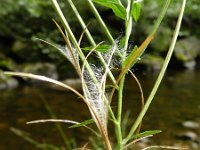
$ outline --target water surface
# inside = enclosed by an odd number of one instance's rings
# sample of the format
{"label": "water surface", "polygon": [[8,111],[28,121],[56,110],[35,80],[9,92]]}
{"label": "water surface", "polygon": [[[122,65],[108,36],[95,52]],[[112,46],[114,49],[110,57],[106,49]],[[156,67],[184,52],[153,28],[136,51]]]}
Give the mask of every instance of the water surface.
{"label": "water surface", "polygon": [[[83,102],[70,92],[59,91],[51,89],[46,82],[44,86],[38,85],[22,87],[14,90],[0,91],[0,150],[31,150],[36,148],[11,132],[9,127],[13,127],[28,132],[35,140],[42,142],[47,142],[59,145],[64,145],[61,138],[53,123],[43,124],[45,123],[28,125],[25,123],[28,121],[40,119],[46,119],[50,118],[49,113],[45,107],[42,99],[45,99],[56,116],[61,119],[69,119],[77,121],[82,121],[89,118],[89,113]],[[193,145],[193,149],[200,149],[199,139],[200,135],[200,128],[191,129],[182,126],[182,123],[186,121],[192,121],[200,125],[200,71],[187,71],[173,72],[175,71],[167,73],[152,104],[143,121],[142,130],[161,130],[163,132],[147,141],[146,141],[148,145],[154,144],[171,145]],[[129,76],[126,83],[124,102],[124,113],[132,109],[131,118],[129,120],[129,124],[135,120],[136,116],[140,110],[140,94],[136,84]],[[82,128],[78,129],[67,129],[68,125],[62,124],[63,129],[67,136],[76,138],[80,141],[86,142],[88,136],[90,136],[89,132]],[[158,73],[146,73],[139,76],[144,91],[145,99],[148,95]],[[192,132],[197,136],[198,140],[194,141],[186,139],[182,139],[182,136],[187,132]],[[112,108],[116,108],[117,103],[113,99]]]}

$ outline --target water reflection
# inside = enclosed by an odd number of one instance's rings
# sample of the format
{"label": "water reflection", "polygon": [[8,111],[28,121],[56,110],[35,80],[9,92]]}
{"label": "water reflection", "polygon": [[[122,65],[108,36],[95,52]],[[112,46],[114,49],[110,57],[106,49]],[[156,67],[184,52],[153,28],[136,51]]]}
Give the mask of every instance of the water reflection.
{"label": "water reflection", "polygon": [[[55,128],[54,124],[46,124],[26,125],[25,122],[32,120],[48,118],[50,117],[41,99],[41,97],[45,98],[52,110],[57,116],[58,118],[65,119],[70,119],[78,121],[81,121],[88,118],[89,114],[84,104],[73,94],[69,92],[57,91],[44,87],[33,86],[35,87],[27,87],[6,91],[1,91],[0,96],[1,97],[0,104],[0,116],[1,120],[0,125],[0,132],[1,136],[0,145],[1,150],[15,149],[16,150],[31,150],[35,148],[9,131],[9,127],[15,127],[31,133],[32,137],[38,140],[57,144],[58,145],[63,145],[62,140],[54,140],[56,139],[60,139],[59,135]],[[185,121],[190,121],[200,125],[200,83],[199,79],[200,75],[200,71],[185,71],[183,72],[168,72],[166,75],[152,104],[144,119],[142,130],[159,129],[163,131],[161,134],[157,135],[149,141],[145,141],[149,144],[176,145],[193,145],[193,149],[199,149],[200,128],[191,128],[183,125]],[[140,109],[140,96],[139,91],[135,83],[131,78],[127,78],[127,85],[125,89],[124,112],[131,109],[134,113],[131,114],[130,123],[133,122]],[[147,97],[157,75],[158,74],[151,74],[147,73],[139,76],[144,91],[145,97]],[[76,130],[67,129],[67,125],[62,125],[68,136],[75,136],[80,141],[87,138],[76,134],[80,132],[83,134],[90,134],[86,131],[81,129]],[[113,101],[112,107],[115,108],[117,102]],[[192,134],[196,134],[195,138]]]}

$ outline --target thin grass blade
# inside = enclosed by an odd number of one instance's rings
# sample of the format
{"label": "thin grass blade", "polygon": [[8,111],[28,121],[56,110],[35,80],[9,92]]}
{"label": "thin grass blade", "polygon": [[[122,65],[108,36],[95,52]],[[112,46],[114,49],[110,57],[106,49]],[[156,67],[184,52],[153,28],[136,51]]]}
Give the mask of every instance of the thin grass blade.
{"label": "thin grass blade", "polygon": [[175,29],[173,37],[167,54],[164,62],[160,72],[156,81],[148,98],[144,106],[144,108],[140,113],[135,122],[131,128],[131,129],[128,135],[124,140],[124,143],[126,143],[134,133],[138,126],[142,120],[148,109],[155,95],[162,80],[166,71],[168,65],[172,55],[175,45],[180,29],[183,16],[186,3],[186,0],[183,0],[177,23]]}
{"label": "thin grass blade", "polygon": [[53,79],[49,78],[45,76],[37,75],[29,73],[15,72],[4,72],[4,74],[9,75],[23,77],[31,78],[34,79],[44,81],[55,84],[69,90],[73,92],[78,96],[84,100],[85,99],[84,96],[77,91],[73,88],[72,88],[69,86],[63,83]]}
{"label": "thin grass blade", "polygon": [[162,146],[156,145],[154,146],[150,146],[143,149],[142,150],[154,149],[152,150],[157,149],[164,149],[177,150],[186,150],[189,148],[185,148],[170,146]]}
{"label": "thin grass blade", "polygon": [[34,145],[37,149],[48,150],[60,150],[60,148],[59,148],[54,145],[46,143],[42,143],[38,142],[32,138],[25,132],[15,128],[11,127],[10,129],[13,133],[22,138],[26,141]]}
{"label": "thin grass blade", "polygon": [[36,120],[27,122],[26,124],[30,124],[43,123],[52,122],[56,123],[60,122],[61,123],[65,123],[76,124],[76,125],[80,123],[75,121],[63,119],[39,119],[41,120]]}
{"label": "thin grass blade", "polygon": [[136,143],[142,140],[153,136],[154,135],[147,135],[149,136],[145,136],[134,140],[127,144],[128,145],[123,146],[122,150],[127,150],[127,148]]}

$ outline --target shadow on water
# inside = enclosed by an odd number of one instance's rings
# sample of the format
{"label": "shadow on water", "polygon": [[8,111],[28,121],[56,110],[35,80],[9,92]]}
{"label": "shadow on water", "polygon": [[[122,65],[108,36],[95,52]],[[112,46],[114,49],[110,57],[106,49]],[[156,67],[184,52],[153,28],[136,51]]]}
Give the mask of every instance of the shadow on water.
{"label": "shadow on water", "polygon": [[[58,145],[64,145],[53,123],[44,124],[46,123],[26,125],[26,121],[51,118],[45,107],[41,99],[41,96],[45,98],[54,113],[61,119],[69,119],[77,121],[82,121],[89,118],[89,113],[87,109],[80,99],[77,99],[76,95],[69,92],[56,91],[46,87],[34,86],[32,87],[27,87],[6,91],[1,91],[0,96],[0,150],[25,150],[29,149],[30,150],[35,149],[32,145],[26,142],[22,139],[18,137],[9,130],[10,127],[18,128],[27,132],[35,139],[41,142],[46,142]],[[162,133],[159,134],[148,140],[143,141],[142,145],[146,144],[149,145],[156,144],[182,146],[190,147],[190,149],[200,149],[200,90],[200,71],[169,72],[166,75],[152,104],[143,121],[142,130],[162,130]],[[124,111],[131,110],[135,113],[132,113],[129,122],[133,122],[140,109],[139,98],[140,96],[139,91],[135,83],[131,78],[127,78],[126,86],[125,90]],[[81,128],[79,129],[68,129],[66,124],[61,124],[67,136],[74,137],[79,141],[87,141],[89,133]],[[148,95],[157,75],[157,74],[151,74],[147,73],[139,76],[144,91],[145,99]],[[116,103],[114,100],[112,106],[115,110]]]}

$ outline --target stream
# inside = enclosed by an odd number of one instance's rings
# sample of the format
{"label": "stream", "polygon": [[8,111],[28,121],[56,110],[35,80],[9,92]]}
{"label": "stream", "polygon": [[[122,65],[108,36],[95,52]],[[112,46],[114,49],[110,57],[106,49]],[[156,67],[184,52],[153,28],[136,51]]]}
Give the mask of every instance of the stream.
{"label": "stream", "polygon": [[[91,118],[84,103],[72,93],[68,91],[62,91],[53,89],[48,83],[37,83],[37,85],[27,86],[16,88],[16,89],[0,91],[0,150],[32,150],[36,149],[33,145],[11,132],[11,128],[19,129],[26,132],[34,139],[41,142],[51,143],[57,145],[64,145],[59,133],[54,123],[25,124],[26,122],[34,120],[51,118],[50,112],[47,111],[48,105],[55,116],[60,119],[66,119],[78,121],[83,121]],[[143,131],[150,130],[162,130],[162,132],[150,138],[146,139],[138,143],[138,147],[143,147],[149,145],[165,145],[183,147],[196,150],[200,150],[200,70],[188,70],[184,71],[168,71],[165,76],[153,101],[145,117],[144,118],[141,130]],[[130,111],[131,111],[129,119],[128,118],[127,128],[130,128],[131,123],[134,121],[141,108],[140,93],[134,79],[128,76],[124,93],[123,110],[123,115]],[[79,146],[85,144],[92,135],[89,131],[83,128],[73,129],[69,129],[70,124],[60,123],[64,132],[69,139],[75,140],[69,137],[74,137],[76,142]],[[143,88],[145,99],[146,100],[157,76],[156,72],[152,73],[145,73],[138,75],[140,81]],[[117,105],[115,97],[112,102],[112,107],[115,111]],[[44,101],[49,104],[44,104]]]}

